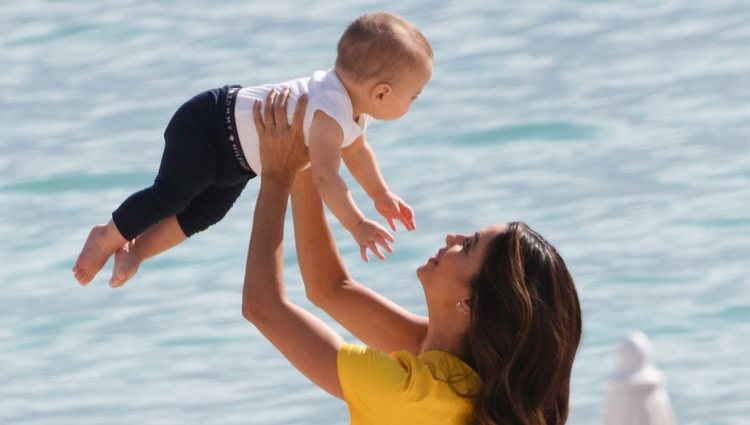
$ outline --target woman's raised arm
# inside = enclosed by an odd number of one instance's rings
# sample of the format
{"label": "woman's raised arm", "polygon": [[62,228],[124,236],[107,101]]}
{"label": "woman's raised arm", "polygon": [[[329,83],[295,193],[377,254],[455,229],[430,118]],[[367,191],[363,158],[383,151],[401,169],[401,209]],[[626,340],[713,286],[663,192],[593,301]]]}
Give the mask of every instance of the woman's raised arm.
{"label": "woman's raised arm", "polygon": [[258,104],[254,109],[254,117],[260,138],[261,161],[263,166],[247,258],[243,292],[242,312],[244,317],[255,325],[264,336],[299,370],[319,387],[340,398],[342,393],[337,370],[337,352],[343,339],[328,326],[309,312],[287,300],[284,287],[283,260],[283,234],[286,208],[294,175],[305,161],[304,145],[295,141],[296,130],[300,130],[305,101],[301,100],[295,113],[294,126],[290,128],[286,120],[286,97],[288,92],[284,91],[274,106],[274,93],[270,94],[264,110],[265,122],[261,121]]}
{"label": "woman's raised arm", "polygon": [[297,257],[308,297],[312,302],[325,311],[334,319],[369,346],[387,353],[404,349],[415,353],[419,352],[427,330],[427,319],[409,312],[381,295],[361,285],[352,279],[345,268],[338,252],[324,213],[322,202],[317,192],[309,170],[304,170],[297,174],[292,190],[292,206]]}

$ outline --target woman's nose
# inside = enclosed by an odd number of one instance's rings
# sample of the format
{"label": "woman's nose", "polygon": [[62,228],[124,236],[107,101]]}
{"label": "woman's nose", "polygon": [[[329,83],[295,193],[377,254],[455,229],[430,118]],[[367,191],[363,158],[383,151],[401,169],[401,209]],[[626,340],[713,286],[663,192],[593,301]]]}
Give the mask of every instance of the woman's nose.
{"label": "woman's nose", "polygon": [[448,234],[445,241],[446,243],[446,245],[450,245],[458,243],[458,241],[459,235],[455,234]]}

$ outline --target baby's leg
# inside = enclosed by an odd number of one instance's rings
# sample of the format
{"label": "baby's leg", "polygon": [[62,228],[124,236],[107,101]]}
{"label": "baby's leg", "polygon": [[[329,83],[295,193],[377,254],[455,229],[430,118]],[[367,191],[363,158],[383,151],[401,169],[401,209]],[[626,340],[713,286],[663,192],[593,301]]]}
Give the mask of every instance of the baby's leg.
{"label": "baby's leg", "polygon": [[[168,173],[164,173],[162,167],[152,186],[137,192],[126,199],[112,214],[112,220],[105,226],[94,226],[73,269],[75,277],[79,282],[84,285],[90,282],[104,265],[109,257],[121,248],[128,242],[147,232],[167,218],[186,208],[190,202],[190,198],[195,196],[209,184],[213,171],[211,167],[209,173],[204,173],[205,168],[191,173],[200,176],[211,173],[205,177],[206,184],[200,181],[193,186],[185,188],[172,182],[180,180]],[[191,174],[186,169],[183,174]]]}
{"label": "baby's leg", "polygon": [[[136,272],[140,261],[179,243],[185,236],[181,231],[177,235],[177,242],[171,239],[163,240],[150,236],[143,240],[142,235],[152,232],[163,236],[163,226],[169,223],[168,219],[188,207],[193,199],[214,183],[217,164],[217,156],[213,141],[206,134],[205,127],[211,125],[213,118],[211,96],[198,95],[179,108],[172,118],[164,133],[165,141],[164,150],[158,172],[153,185],[131,195],[112,213],[113,220],[129,243],[126,247],[124,240],[112,252],[118,251],[115,260],[115,269],[110,280],[112,285],[121,285]],[[132,262],[136,257],[124,255],[140,244],[149,245],[153,240],[152,254],[139,255],[140,260]],[[120,253],[118,248],[126,248]]]}
{"label": "baby's leg", "polygon": [[145,232],[121,248],[115,255],[115,263],[112,276],[110,280],[110,286],[114,288],[121,286],[136,273],[141,262],[175,246],[194,234],[205,229],[221,220],[232,206],[246,185],[247,180],[243,178],[236,184],[232,186],[219,188],[215,187],[209,189],[197,196],[184,211],[160,221]]}
{"label": "baby's leg", "polygon": [[192,200],[190,206],[176,215],[180,226],[188,236],[190,236],[204,230],[223,219],[227,213],[231,208],[247,184],[249,177],[244,176],[236,180],[236,184],[226,187],[213,187],[207,190]]}
{"label": "baby's leg", "polygon": [[82,285],[87,285],[104,265],[109,257],[125,244],[128,241],[122,236],[112,220],[105,225],[96,225],[90,232],[72,270],[73,270],[76,280]]}
{"label": "baby's leg", "polygon": [[145,232],[132,241],[121,247],[115,254],[115,263],[109,285],[114,288],[120,287],[130,279],[137,271],[142,261],[169,249],[184,241],[187,237],[180,226],[174,214],[152,226]]}

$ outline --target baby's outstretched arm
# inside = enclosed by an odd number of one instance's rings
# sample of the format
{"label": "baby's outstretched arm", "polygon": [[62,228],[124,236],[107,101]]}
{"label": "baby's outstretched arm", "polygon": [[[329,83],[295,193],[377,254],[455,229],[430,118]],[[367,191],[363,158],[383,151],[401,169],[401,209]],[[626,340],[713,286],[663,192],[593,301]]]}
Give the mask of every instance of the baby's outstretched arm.
{"label": "baby's outstretched arm", "polygon": [[341,146],[343,139],[343,132],[337,122],[321,111],[316,111],[311,124],[309,149],[312,178],[319,193],[326,205],[344,227],[352,234],[359,246],[362,257],[367,262],[366,250],[370,249],[378,258],[383,259],[383,254],[379,251],[378,246],[391,253],[389,242],[393,242],[393,238],[384,227],[372,220],[367,219],[356,205],[344,181],[338,173],[342,157]]}
{"label": "baby's outstretched arm", "polygon": [[388,222],[392,230],[396,230],[395,220],[400,221],[408,231],[415,230],[416,226],[414,219],[413,209],[394,193],[390,191],[379,169],[374,153],[363,137],[361,137],[350,146],[343,150],[343,158],[347,167],[355,178],[372,199],[377,210]]}

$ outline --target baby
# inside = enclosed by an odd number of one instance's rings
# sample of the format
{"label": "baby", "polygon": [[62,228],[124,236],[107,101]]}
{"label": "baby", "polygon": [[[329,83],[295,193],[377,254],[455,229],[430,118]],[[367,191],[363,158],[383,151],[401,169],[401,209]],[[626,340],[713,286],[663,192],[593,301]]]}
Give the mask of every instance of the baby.
{"label": "baby", "polygon": [[381,174],[373,152],[365,138],[365,130],[371,119],[391,120],[403,117],[429,80],[432,72],[432,51],[427,39],[416,27],[401,17],[385,12],[365,14],[350,24],[340,39],[334,67],[326,71],[316,71],[311,76],[279,83],[252,87],[226,86],[198,94],[179,108],[165,130],[165,146],[159,170],[153,185],[130,196],[113,212],[111,221],[92,229],[73,268],[75,278],[84,285],[91,281],[110,256],[116,255],[110,286],[119,287],[134,275],[142,261],[174,246],[222,219],[243,190],[248,180],[260,174],[261,166],[258,150],[258,137],[252,115],[253,104],[269,97],[269,92],[279,92],[286,97],[290,115],[301,96],[306,95],[307,99],[304,121],[305,142],[309,148],[311,172],[317,189],[325,204],[359,245],[361,257],[366,261],[368,248],[380,259],[384,258],[377,245],[389,250],[393,238],[384,227],[363,215],[338,172],[341,160],[373,201],[376,209],[396,231],[395,220],[399,220],[408,231],[415,228],[413,211],[403,200],[390,191]]}

